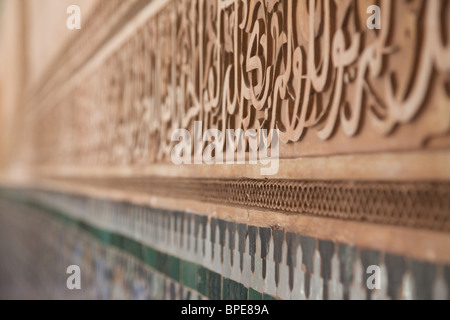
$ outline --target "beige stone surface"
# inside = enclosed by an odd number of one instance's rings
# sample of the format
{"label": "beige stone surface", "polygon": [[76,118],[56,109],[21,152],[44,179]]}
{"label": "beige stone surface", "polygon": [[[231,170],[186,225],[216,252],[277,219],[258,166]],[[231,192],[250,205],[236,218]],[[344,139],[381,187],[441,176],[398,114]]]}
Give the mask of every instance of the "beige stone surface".
{"label": "beige stone surface", "polygon": [[48,68],[72,38],[76,36],[75,32],[83,32],[78,30],[72,31],[67,29],[66,25],[67,15],[66,10],[69,5],[77,5],[81,7],[82,21],[91,15],[98,0],[0,0],[0,131],[0,168],[6,164],[16,150],[12,150],[12,145],[21,135],[20,123],[16,121],[22,117],[25,90],[38,82]]}
{"label": "beige stone surface", "polygon": [[78,30],[69,30],[66,26],[66,22],[68,15],[66,12],[67,7],[71,5],[78,5],[81,10],[82,28],[83,26],[83,20],[89,16],[94,8],[97,0],[41,0],[37,1],[31,0],[26,0],[25,2],[27,13],[27,26],[26,26],[28,50],[27,51],[27,65],[29,65],[28,80],[31,83],[35,83],[46,69],[57,56],[75,33],[80,33],[84,29]]}
{"label": "beige stone surface", "polygon": [[15,1],[9,0],[2,0],[0,3],[0,126],[1,130],[0,139],[0,169],[10,156],[14,136],[15,136],[17,127],[15,121],[20,113],[18,109],[22,101],[22,91],[24,80],[25,65],[24,64],[24,52],[23,47],[24,43],[23,28],[23,2],[20,0]]}

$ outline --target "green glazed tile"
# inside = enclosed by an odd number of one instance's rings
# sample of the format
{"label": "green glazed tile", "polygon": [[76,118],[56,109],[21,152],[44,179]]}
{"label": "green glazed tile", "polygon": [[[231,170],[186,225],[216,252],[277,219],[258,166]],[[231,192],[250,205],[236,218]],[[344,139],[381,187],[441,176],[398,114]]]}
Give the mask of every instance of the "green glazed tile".
{"label": "green glazed tile", "polygon": [[263,294],[251,288],[249,288],[249,300],[263,300]]}
{"label": "green glazed tile", "polygon": [[100,231],[100,235],[101,241],[103,244],[109,244],[110,242],[110,237],[111,233],[107,231]]}
{"label": "green glazed tile", "polygon": [[230,279],[225,279],[224,277],[223,282],[222,295],[222,299],[227,300],[247,300],[248,293],[248,289],[245,286]]}
{"label": "green glazed tile", "polygon": [[180,261],[178,258],[171,256],[169,256],[169,265],[168,276],[178,282],[180,279]]}
{"label": "green glazed tile", "polygon": [[184,261],[183,260],[181,273],[182,273],[183,284],[188,287],[195,290],[197,289],[196,286],[197,264],[196,266],[194,263]]}
{"label": "green glazed tile", "polygon": [[162,273],[166,275],[169,275],[169,258],[166,254],[156,251],[156,258],[157,256],[156,265],[156,269]]}
{"label": "green glazed tile", "polygon": [[197,291],[203,295],[206,295],[207,291],[207,286],[208,282],[207,275],[207,269],[201,266],[198,266],[197,269],[197,273],[196,278],[197,284],[196,282]]}
{"label": "green glazed tile", "polygon": [[276,298],[272,296],[267,294],[263,294],[263,300],[277,300]]}
{"label": "green glazed tile", "polygon": [[156,254],[155,250],[149,247],[146,248],[145,259],[146,263],[153,268],[156,268]]}
{"label": "green glazed tile", "polygon": [[208,270],[208,279],[206,296],[210,299],[213,300],[220,300],[221,298],[222,289],[221,287],[222,283],[222,279],[221,275],[215,272],[211,271]]}

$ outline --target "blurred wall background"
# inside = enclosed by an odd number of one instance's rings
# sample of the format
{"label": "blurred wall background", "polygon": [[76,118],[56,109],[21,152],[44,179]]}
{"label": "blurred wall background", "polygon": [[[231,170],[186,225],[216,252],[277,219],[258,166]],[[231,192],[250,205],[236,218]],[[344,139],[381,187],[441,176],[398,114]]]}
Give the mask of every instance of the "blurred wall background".
{"label": "blurred wall background", "polygon": [[5,166],[13,150],[11,145],[16,137],[20,136],[21,128],[20,118],[24,116],[23,111],[25,94],[43,83],[40,83],[51,63],[55,60],[77,35],[77,31],[69,30],[66,26],[67,15],[66,10],[69,5],[79,5],[82,9],[82,19],[89,17],[97,2],[96,0],[0,0],[0,122],[0,168]]}

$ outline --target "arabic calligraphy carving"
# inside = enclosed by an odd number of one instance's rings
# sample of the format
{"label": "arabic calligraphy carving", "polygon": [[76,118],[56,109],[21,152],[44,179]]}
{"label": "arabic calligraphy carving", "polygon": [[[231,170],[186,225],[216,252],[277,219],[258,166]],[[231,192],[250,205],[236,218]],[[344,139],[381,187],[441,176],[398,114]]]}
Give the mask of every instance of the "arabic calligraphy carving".
{"label": "arabic calligraphy carving", "polygon": [[[193,121],[203,121],[203,129],[279,129],[285,156],[347,152],[392,150],[400,147],[421,148],[428,139],[438,136],[446,136],[450,131],[450,1],[330,0],[283,1],[279,0],[173,0],[143,25],[136,28],[135,33],[105,59],[76,81],[61,85],[63,95],[54,99],[52,109],[30,125],[30,130],[37,132],[33,162],[42,163],[128,164],[164,161],[170,158],[172,130],[180,128],[193,129]],[[375,3],[381,7],[381,30],[366,29],[367,7]]]}

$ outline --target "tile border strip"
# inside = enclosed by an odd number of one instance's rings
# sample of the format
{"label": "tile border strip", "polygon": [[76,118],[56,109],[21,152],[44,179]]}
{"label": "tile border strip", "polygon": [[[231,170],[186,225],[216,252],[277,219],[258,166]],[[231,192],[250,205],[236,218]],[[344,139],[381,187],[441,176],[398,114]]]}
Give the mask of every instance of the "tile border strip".
{"label": "tile border strip", "polygon": [[[283,299],[388,299],[392,297],[399,299],[410,297],[425,299],[437,298],[448,295],[450,286],[450,268],[448,264],[430,263],[380,251],[361,248],[333,241],[322,240],[281,230],[259,227],[183,212],[177,212],[155,209],[123,202],[117,202],[86,197],[60,194],[53,192],[42,193],[38,196],[23,191],[15,194],[25,202],[31,200],[33,206],[42,205],[44,210],[58,211],[97,228],[120,234],[142,245],[153,243],[154,248],[165,253],[203,266],[246,287]],[[380,264],[385,280],[383,290],[376,292],[368,291],[363,287],[367,277],[363,271],[369,264]],[[154,227],[148,229],[149,223]]]}
{"label": "tile border strip", "polygon": [[[64,213],[29,202],[30,203],[15,199],[14,205],[21,205],[36,209],[41,213],[51,217],[66,225],[80,229],[101,244],[111,248],[112,247],[120,251],[125,252],[152,269],[154,271],[166,277],[170,280],[178,283],[189,290],[196,292],[201,296],[209,299],[240,300],[277,300],[273,296],[266,294],[247,287],[231,279],[226,278],[200,264],[184,260],[151,247],[119,233],[112,232],[98,228],[92,225],[64,214]],[[217,292],[211,292],[205,286],[205,282],[213,278],[219,279],[220,290],[220,296],[217,296]],[[196,278],[188,276],[184,276],[182,270],[195,270]],[[224,294],[224,286],[236,289],[234,290],[228,290]],[[252,294],[250,297],[250,290],[251,289]]]}

